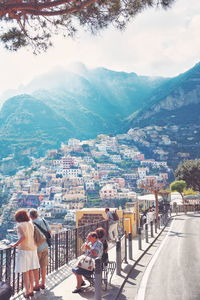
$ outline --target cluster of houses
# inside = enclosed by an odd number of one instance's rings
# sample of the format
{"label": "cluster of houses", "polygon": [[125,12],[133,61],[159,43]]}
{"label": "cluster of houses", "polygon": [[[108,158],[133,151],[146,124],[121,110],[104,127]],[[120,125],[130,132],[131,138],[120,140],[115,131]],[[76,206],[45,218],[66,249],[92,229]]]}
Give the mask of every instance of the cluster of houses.
{"label": "cluster of houses", "polygon": [[144,154],[139,151],[137,147],[129,143],[132,139],[132,132],[125,134],[120,134],[114,137],[103,134],[98,135],[96,139],[81,141],[77,139],[70,139],[66,144],[62,144],[59,150],[50,150],[45,157],[37,159],[33,159],[31,167],[19,171],[13,176],[1,178],[1,185],[4,190],[8,190],[10,194],[9,204],[4,209],[3,216],[7,216],[8,212],[8,208],[13,211],[17,208],[22,207],[36,207],[42,215],[51,219],[57,218],[65,216],[65,219],[73,220],[76,211],[88,206],[88,203],[94,199],[103,204],[105,200],[124,199],[135,202],[137,196],[137,192],[140,188],[142,184],[149,184],[163,182],[167,182],[170,170],[165,161],[156,161],[152,159],[145,159]]}

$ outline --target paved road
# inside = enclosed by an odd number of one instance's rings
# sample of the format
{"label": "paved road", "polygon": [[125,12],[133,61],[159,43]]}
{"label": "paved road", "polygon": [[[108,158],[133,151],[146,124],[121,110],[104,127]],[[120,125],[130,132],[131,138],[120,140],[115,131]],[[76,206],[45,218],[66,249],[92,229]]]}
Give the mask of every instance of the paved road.
{"label": "paved road", "polygon": [[[149,274],[146,283],[143,281],[143,288],[146,284],[145,300],[200,300],[200,214],[188,214],[186,215],[177,216],[173,222],[168,234],[164,240],[164,244],[161,249],[151,269],[150,265],[146,270],[145,273]],[[142,298],[137,300],[143,300]]]}

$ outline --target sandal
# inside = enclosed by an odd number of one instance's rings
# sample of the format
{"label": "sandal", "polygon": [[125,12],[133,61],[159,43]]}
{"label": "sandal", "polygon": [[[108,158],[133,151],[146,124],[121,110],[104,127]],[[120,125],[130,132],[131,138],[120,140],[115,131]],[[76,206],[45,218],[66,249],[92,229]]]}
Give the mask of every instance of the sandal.
{"label": "sandal", "polygon": [[24,293],[23,296],[24,298],[29,299],[29,293],[27,294]]}
{"label": "sandal", "polygon": [[34,296],[34,292],[32,292],[28,294],[30,296],[28,297],[33,297]]}
{"label": "sandal", "polygon": [[44,284],[39,284],[38,288],[41,289],[45,289],[46,288]]}

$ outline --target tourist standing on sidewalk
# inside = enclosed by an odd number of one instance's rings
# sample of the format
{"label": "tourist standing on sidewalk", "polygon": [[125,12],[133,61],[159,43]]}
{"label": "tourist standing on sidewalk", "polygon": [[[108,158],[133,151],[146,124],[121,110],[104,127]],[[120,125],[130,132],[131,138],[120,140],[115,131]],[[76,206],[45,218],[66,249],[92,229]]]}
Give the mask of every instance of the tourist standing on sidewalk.
{"label": "tourist standing on sidewalk", "polygon": [[[102,242],[98,239],[97,234],[96,232],[90,232],[87,237],[86,241],[81,248],[85,254],[85,256],[88,256],[95,259],[96,258],[98,257],[101,258],[103,253],[103,246]],[[82,291],[82,287],[86,285],[86,284],[84,281],[82,276],[90,278],[94,271],[95,270],[87,270],[78,266],[74,268],[73,267],[72,271],[76,277],[77,282],[76,289],[71,292],[74,293],[79,293]]]}
{"label": "tourist standing on sidewalk", "polygon": [[[37,248],[38,255],[40,267],[41,275],[41,284],[39,284],[39,276],[36,276],[35,279],[35,285],[34,290],[37,291],[41,289],[45,289],[46,277],[46,271],[48,263],[48,245],[46,241],[44,241],[44,243]],[[51,231],[50,227],[48,223],[45,219],[39,217],[38,213],[36,209],[31,209],[29,213],[30,217],[32,221],[37,227],[37,229],[41,230],[39,229],[41,228],[46,231],[47,231],[50,235]]]}
{"label": "tourist standing on sidewalk", "polygon": [[108,232],[110,240],[114,242],[117,241],[118,237],[118,221],[114,219],[113,215],[109,208],[106,208],[105,211],[107,216],[108,222],[109,227]]}
{"label": "tourist standing on sidewalk", "polygon": [[155,214],[152,208],[150,207],[147,213],[147,224],[150,224],[151,221],[154,221],[154,218]]}
{"label": "tourist standing on sidewalk", "polygon": [[29,218],[27,211],[23,209],[19,209],[15,214],[15,219],[17,223],[17,231],[19,240],[15,243],[10,246],[13,247],[17,247],[17,250],[15,266],[15,273],[23,273],[23,279],[25,290],[24,297],[27,298],[34,296],[33,290],[34,280],[34,276],[38,274],[39,264],[37,252],[37,247],[34,240],[34,227],[32,223]]}

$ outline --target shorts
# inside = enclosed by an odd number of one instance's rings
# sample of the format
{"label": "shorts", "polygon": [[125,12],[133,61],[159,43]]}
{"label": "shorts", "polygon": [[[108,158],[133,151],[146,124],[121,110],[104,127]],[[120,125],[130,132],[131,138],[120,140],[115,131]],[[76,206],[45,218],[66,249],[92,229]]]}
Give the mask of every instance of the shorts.
{"label": "shorts", "polygon": [[46,267],[48,264],[48,248],[43,249],[45,250],[39,251],[38,252],[38,256],[39,260],[40,268]]}
{"label": "shorts", "polygon": [[76,274],[85,276],[86,277],[90,277],[93,273],[93,271],[91,271],[77,267],[76,267],[72,269],[72,272]]}

